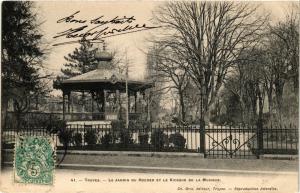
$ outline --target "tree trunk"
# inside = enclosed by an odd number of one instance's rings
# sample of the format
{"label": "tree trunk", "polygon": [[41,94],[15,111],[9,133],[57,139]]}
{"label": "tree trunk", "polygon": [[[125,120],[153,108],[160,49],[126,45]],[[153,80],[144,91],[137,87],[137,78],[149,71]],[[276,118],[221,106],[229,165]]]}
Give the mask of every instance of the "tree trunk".
{"label": "tree trunk", "polygon": [[276,80],[275,83],[275,89],[276,99],[278,114],[279,123],[283,122],[282,121],[282,109],[283,95],[284,81],[280,80]]}
{"label": "tree trunk", "polygon": [[261,92],[258,88],[258,120],[261,121],[263,120],[263,97]]}
{"label": "tree trunk", "polygon": [[240,108],[241,112],[241,122],[244,123],[245,123],[245,105],[241,97],[239,97]]}
{"label": "tree trunk", "polygon": [[203,154],[205,153],[205,122],[204,118],[200,118],[200,126],[199,124],[200,128],[199,127],[200,131],[200,153],[204,153]]}
{"label": "tree trunk", "polygon": [[297,75],[293,77],[293,84],[294,88],[294,92],[298,97],[299,83],[299,79],[298,75]]}
{"label": "tree trunk", "polygon": [[262,93],[258,87],[258,111],[257,128],[258,145],[258,154],[257,156],[261,155],[262,153],[263,155],[263,97]]}
{"label": "tree trunk", "polygon": [[252,123],[255,123],[257,120],[257,99],[255,98],[256,99],[252,101]]}
{"label": "tree trunk", "polygon": [[2,104],[1,113],[1,126],[2,130],[5,128],[6,124],[6,119],[8,104],[8,100],[5,96],[5,98],[3,97],[2,101],[3,100]]}
{"label": "tree trunk", "polygon": [[273,93],[271,88],[268,92],[268,109],[270,117],[270,120],[272,123],[273,119],[273,95],[272,97]]}
{"label": "tree trunk", "polygon": [[180,90],[179,92],[179,98],[181,110],[181,118],[184,123],[185,121],[185,106],[184,101],[183,94]]}

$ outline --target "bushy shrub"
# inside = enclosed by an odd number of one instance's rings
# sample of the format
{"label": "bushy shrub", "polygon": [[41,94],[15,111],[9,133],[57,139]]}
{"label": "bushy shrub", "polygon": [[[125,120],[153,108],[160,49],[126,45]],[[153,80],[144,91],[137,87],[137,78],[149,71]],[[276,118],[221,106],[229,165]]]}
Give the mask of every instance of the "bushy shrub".
{"label": "bushy shrub", "polygon": [[121,130],[125,129],[125,122],[121,120],[113,120],[111,123],[112,129],[115,130]]}
{"label": "bushy shrub", "polygon": [[159,151],[163,148],[166,143],[167,145],[168,139],[168,138],[166,134],[164,134],[162,130],[154,130],[151,135],[151,143],[155,148],[155,149]]}
{"label": "bushy shrub", "polygon": [[134,120],[129,120],[128,127],[129,130],[135,130],[143,128],[142,127],[140,123],[141,122],[138,122]]}
{"label": "bushy shrub", "polygon": [[46,130],[51,133],[58,133],[66,129],[66,122],[56,117],[53,117],[50,123],[46,123]]}
{"label": "bushy shrub", "polygon": [[106,148],[108,148],[110,144],[111,144],[113,140],[113,135],[112,137],[111,133],[106,133],[105,135],[101,137],[101,144]]}
{"label": "bushy shrub", "polygon": [[151,124],[149,121],[137,120],[130,120],[129,122],[129,126],[128,126],[130,130],[137,130],[150,128]]}
{"label": "bushy shrub", "polygon": [[182,149],[185,147],[186,139],[181,134],[177,132],[178,133],[172,134],[171,134],[169,138],[169,142],[174,144],[175,147]]}
{"label": "bushy shrub", "polygon": [[58,136],[60,143],[64,144],[62,145],[64,146],[68,146],[69,143],[72,143],[72,138],[73,130],[67,129],[63,129],[58,132]]}
{"label": "bushy shrub", "polygon": [[95,130],[89,129],[84,135],[84,139],[87,144],[90,145],[95,145],[97,142],[97,135]]}
{"label": "bushy shrub", "polygon": [[73,137],[73,141],[76,146],[81,146],[82,144],[82,134],[80,133],[76,133]]}
{"label": "bushy shrub", "polygon": [[222,114],[220,115],[211,117],[210,122],[211,122],[217,125],[224,125],[228,123],[232,122],[232,118],[227,116],[228,115]]}
{"label": "bushy shrub", "polygon": [[149,129],[151,126],[151,122],[149,121],[142,121],[142,123],[141,123],[143,128]]}
{"label": "bushy shrub", "polygon": [[149,137],[148,133],[140,133],[138,137],[139,141],[140,144],[143,145],[147,145],[148,143]]}
{"label": "bushy shrub", "polygon": [[133,140],[132,135],[130,131],[125,129],[122,129],[120,132],[120,146],[123,147],[128,147],[129,144],[133,144]]}

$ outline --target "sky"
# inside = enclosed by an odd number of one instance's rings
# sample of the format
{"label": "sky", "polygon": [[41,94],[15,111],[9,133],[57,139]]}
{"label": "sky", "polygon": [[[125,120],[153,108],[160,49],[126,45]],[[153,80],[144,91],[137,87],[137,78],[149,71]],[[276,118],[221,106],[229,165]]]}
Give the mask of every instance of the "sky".
{"label": "sky", "polygon": [[[92,27],[95,24],[90,24],[91,20],[103,15],[102,20],[109,20],[117,16],[122,17],[126,16],[129,17],[133,16],[136,20],[132,23],[141,25],[145,23],[148,26],[155,26],[151,23],[152,13],[156,6],[162,4],[162,2],[154,1],[112,1],[108,2],[94,1],[73,1],[71,2],[41,1],[36,3],[36,11],[41,22],[42,20],[41,30],[44,35],[44,39],[49,45],[51,49],[44,63],[47,72],[51,73],[55,76],[60,74],[60,70],[65,62],[64,56],[73,51],[79,44],[71,44],[56,46],[52,45],[69,40],[64,37],[52,38],[60,32],[62,32],[71,28],[77,28],[84,25],[88,25],[88,27]],[[117,50],[121,56],[125,56],[126,52],[130,64],[129,75],[131,78],[143,80],[145,73],[146,56],[145,53],[150,45],[147,40],[154,34],[159,32],[155,29],[144,31],[106,38],[107,50],[112,51]],[[267,11],[271,13],[271,19],[275,22],[284,18],[285,12],[288,7],[287,2],[263,2],[261,8],[261,12]],[[78,11],[80,13],[75,14],[73,19],[80,20],[86,20],[86,23],[73,23],[62,22],[58,23],[57,21],[73,14]],[[128,24],[122,25],[109,25],[110,28],[124,26]],[[97,47],[102,47],[102,44],[93,44]]]}
{"label": "sky", "polygon": [[[121,17],[125,16],[129,17],[133,16],[136,19],[135,24],[139,24],[141,25],[145,23],[149,26],[153,26],[150,22],[152,11],[155,5],[155,2],[140,2],[128,3],[110,2],[108,3],[102,2],[38,2],[37,6],[40,17],[40,20],[45,20],[41,28],[46,40],[51,46],[51,52],[45,62],[45,66],[54,73],[58,73],[65,62],[64,57],[69,53],[73,52],[74,49],[80,45],[77,43],[68,45],[52,46],[54,44],[66,41],[66,38],[52,38],[59,32],[61,32],[73,27],[79,27],[84,24],[68,23],[56,23],[60,19],[69,16],[78,11],[81,11],[75,15],[76,19],[84,19],[88,21],[103,15],[103,20],[107,19],[111,19],[117,16]],[[130,63],[129,76],[138,79],[143,79],[145,62],[146,58],[145,54],[148,45],[146,40],[151,32],[149,30],[118,36],[107,38],[105,39],[108,51],[112,51],[117,50],[120,55],[124,57],[127,52],[127,57]],[[94,47],[103,47],[102,44],[96,44],[95,42]],[[114,27],[111,24],[110,27]]]}

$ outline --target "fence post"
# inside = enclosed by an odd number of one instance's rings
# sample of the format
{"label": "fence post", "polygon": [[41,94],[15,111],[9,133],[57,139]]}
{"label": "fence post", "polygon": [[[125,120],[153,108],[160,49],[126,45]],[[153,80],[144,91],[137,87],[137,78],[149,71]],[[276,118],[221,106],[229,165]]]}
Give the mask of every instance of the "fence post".
{"label": "fence post", "polygon": [[205,157],[205,121],[202,119],[200,119],[200,153],[203,153]]}
{"label": "fence post", "polygon": [[260,118],[257,123],[257,158],[261,157],[259,156],[262,155],[264,151],[263,142],[263,126],[262,121]]}

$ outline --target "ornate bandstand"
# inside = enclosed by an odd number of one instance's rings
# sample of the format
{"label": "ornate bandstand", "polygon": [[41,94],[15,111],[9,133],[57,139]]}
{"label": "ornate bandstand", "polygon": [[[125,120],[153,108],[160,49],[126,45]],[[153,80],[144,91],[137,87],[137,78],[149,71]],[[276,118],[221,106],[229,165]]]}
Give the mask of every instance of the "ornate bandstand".
{"label": "ornate bandstand", "polygon": [[[126,110],[128,107],[128,114],[129,120],[137,119],[141,116],[146,116],[147,112],[149,112],[149,107],[145,95],[147,89],[153,87],[153,83],[149,81],[141,81],[130,78],[118,72],[116,68],[112,67],[112,55],[104,49],[102,51],[98,51],[95,53],[95,57],[98,62],[98,67],[96,69],[80,75],[54,82],[54,88],[62,90],[63,100],[63,119],[69,124],[108,124],[113,120],[125,120]],[[90,112],[87,112],[84,108],[80,113],[78,110],[74,111],[72,107],[73,103],[72,98],[72,93],[84,93],[89,96]]]}

